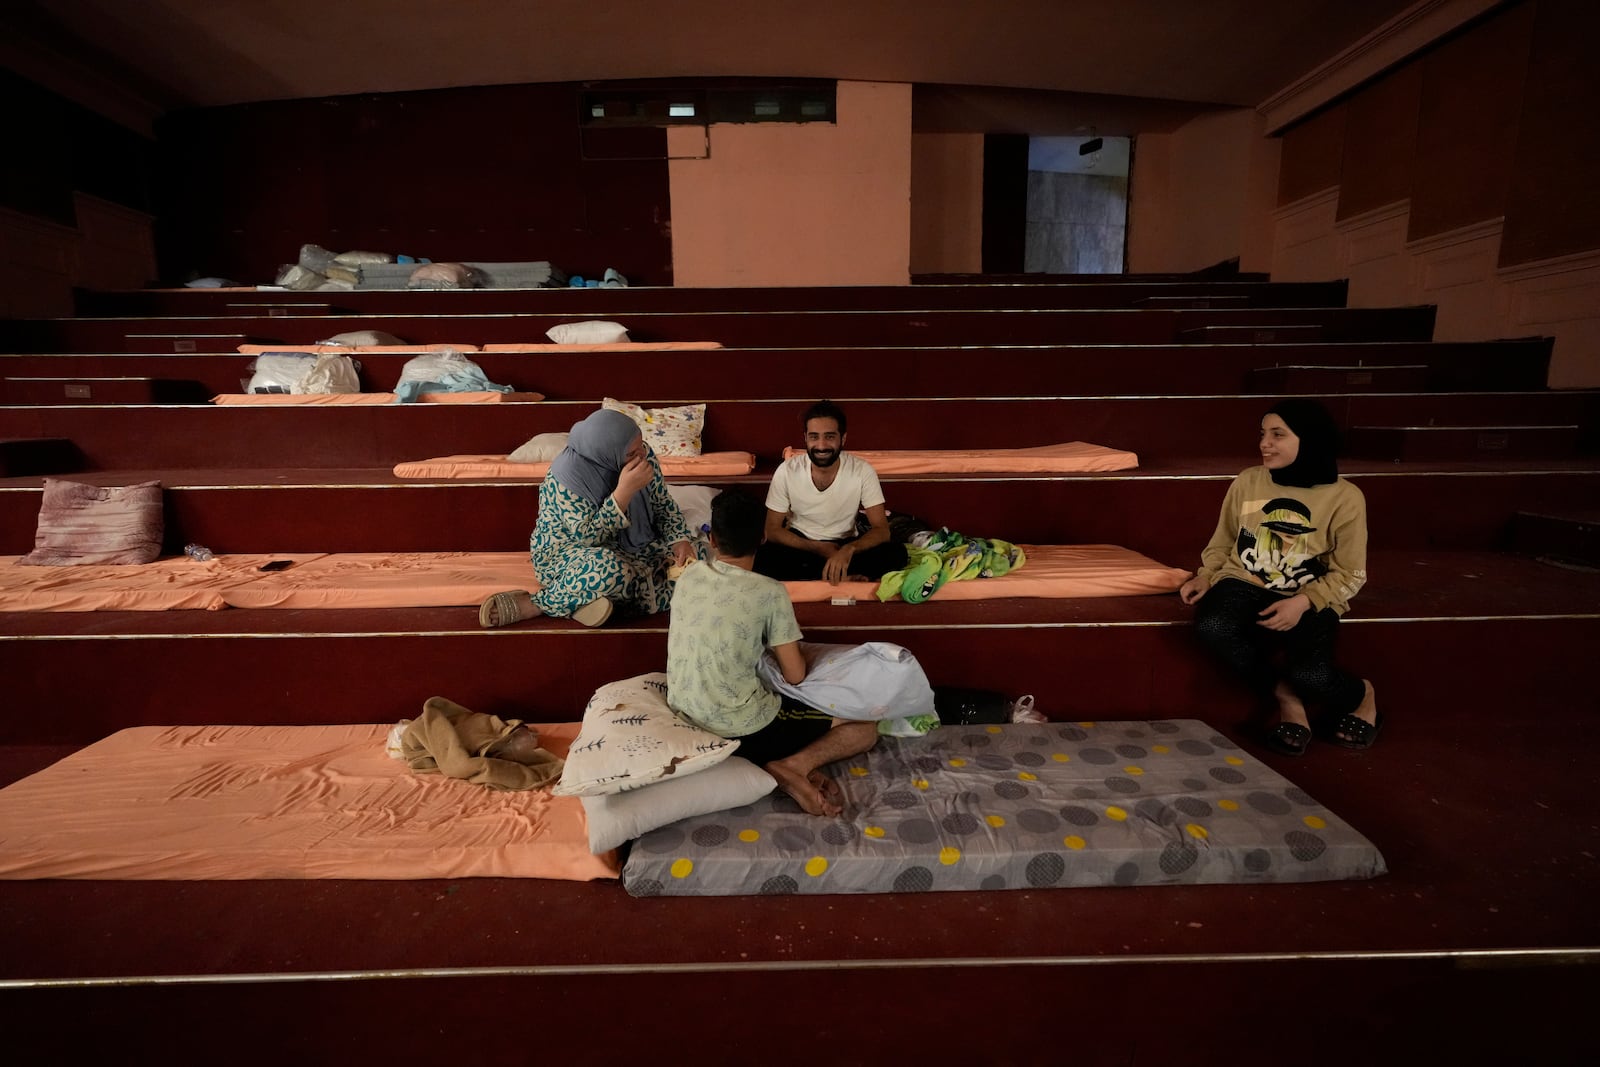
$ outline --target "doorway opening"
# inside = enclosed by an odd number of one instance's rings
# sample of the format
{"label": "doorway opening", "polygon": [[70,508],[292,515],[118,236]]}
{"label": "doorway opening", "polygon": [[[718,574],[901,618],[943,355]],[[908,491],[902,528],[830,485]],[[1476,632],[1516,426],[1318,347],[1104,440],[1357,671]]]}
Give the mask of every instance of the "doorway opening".
{"label": "doorway opening", "polygon": [[1029,137],[1024,271],[1029,273],[1090,274],[1125,273],[1128,194],[1132,139],[1124,137]]}

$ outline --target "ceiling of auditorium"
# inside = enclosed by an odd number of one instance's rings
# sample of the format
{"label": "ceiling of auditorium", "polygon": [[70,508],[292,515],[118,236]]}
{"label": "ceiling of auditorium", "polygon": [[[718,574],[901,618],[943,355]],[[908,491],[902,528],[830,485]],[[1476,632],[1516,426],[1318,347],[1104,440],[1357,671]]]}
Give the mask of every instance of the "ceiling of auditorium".
{"label": "ceiling of auditorium", "polygon": [[0,7],[0,22],[22,38],[119,81],[164,109],[282,99],[493,84],[716,76],[822,78],[1065,91],[1217,105],[1254,106],[1417,4],[1417,0],[807,0],[586,0],[568,3],[503,0],[37,0],[9,0]]}

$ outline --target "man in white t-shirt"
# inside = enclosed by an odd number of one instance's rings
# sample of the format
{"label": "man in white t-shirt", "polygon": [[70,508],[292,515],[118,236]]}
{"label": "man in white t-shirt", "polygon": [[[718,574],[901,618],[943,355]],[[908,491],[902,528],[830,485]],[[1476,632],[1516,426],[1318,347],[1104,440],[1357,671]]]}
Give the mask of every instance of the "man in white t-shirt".
{"label": "man in white t-shirt", "polygon": [[[844,451],[847,425],[843,410],[825,399],[810,406],[803,415],[805,452],[786,460],[775,472],[766,500],[767,516],[764,543],[756,555],[755,572],[783,581],[823,579],[834,585],[848,578],[874,581],[907,565],[906,547],[891,540],[884,498],[877,475],[870,464]],[[869,528],[858,535],[858,514],[865,513]]]}

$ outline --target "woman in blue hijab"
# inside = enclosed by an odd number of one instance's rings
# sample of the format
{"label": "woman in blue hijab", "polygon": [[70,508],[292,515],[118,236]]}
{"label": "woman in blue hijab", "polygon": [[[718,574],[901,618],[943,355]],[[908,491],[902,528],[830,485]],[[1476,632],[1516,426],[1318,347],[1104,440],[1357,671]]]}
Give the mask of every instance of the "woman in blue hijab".
{"label": "woman in blue hijab", "polygon": [[542,614],[572,618],[586,626],[601,626],[618,606],[647,615],[668,609],[672,590],[667,568],[693,559],[690,535],[679,509],[668,493],[655,455],[643,441],[635,422],[622,412],[602,408],[573,426],[566,449],[555,458],[540,489],[538,519],[530,540],[531,563],[540,582],[538,591],[497,593],[480,607],[480,622],[485,626],[500,626]]}

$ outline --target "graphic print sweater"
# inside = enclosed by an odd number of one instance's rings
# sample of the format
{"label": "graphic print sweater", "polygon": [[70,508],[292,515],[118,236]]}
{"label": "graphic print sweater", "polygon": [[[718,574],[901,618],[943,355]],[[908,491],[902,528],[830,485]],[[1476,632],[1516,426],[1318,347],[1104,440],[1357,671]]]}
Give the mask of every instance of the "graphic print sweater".
{"label": "graphic print sweater", "polygon": [[1213,583],[1224,578],[1240,579],[1286,594],[1305,593],[1314,610],[1329,608],[1342,615],[1366,581],[1367,526],[1364,496],[1356,486],[1342,478],[1332,483],[1308,487],[1276,485],[1264,465],[1244,470],[1229,486],[1214,534],[1204,551],[1198,575]]}

